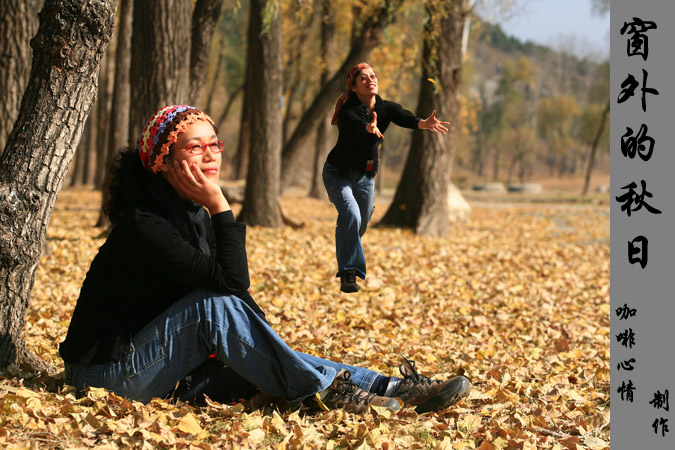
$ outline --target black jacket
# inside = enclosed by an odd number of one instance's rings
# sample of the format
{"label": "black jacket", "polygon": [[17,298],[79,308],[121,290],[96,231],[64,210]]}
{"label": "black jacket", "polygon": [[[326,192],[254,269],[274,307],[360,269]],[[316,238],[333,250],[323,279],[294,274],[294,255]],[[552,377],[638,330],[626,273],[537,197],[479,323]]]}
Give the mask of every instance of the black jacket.
{"label": "black jacket", "polygon": [[[339,132],[337,143],[327,157],[327,161],[336,167],[341,174],[346,175],[351,169],[371,177],[376,176],[378,169],[378,151],[382,140],[366,130],[366,125],[372,121],[372,114],[367,114],[367,106],[360,101],[356,95],[352,93],[347,101],[339,110],[337,120]],[[404,109],[399,104],[381,99],[377,94],[374,110],[377,114],[377,125],[381,133],[385,132],[391,122],[401,127],[414,129],[418,128],[418,123],[421,119]],[[366,165],[369,160],[373,161],[373,168],[367,172]]]}
{"label": "black jacket", "polygon": [[129,344],[131,337],[175,302],[197,288],[202,288],[226,295],[235,295],[245,301],[264,318],[263,313],[247,291],[250,284],[245,246],[246,226],[235,221],[231,210],[210,216],[207,211],[198,204],[180,199],[175,191],[162,177],[152,176],[145,188],[138,195],[135,208],[125,211],[94,259],[82,287],[65,340],[60,346],[60,353],[65,363],[78,363],[95,364],[118,359]]}

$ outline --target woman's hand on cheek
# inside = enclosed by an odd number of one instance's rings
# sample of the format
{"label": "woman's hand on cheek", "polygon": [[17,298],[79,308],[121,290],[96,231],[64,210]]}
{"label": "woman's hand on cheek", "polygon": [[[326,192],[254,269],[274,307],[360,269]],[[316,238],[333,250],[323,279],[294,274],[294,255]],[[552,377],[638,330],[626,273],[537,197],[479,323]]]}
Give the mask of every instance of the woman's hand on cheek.
{"label": "woman's hand on cheek", "polygon": [[179,187],[183,192],[184,196],[189,199],[206,207],[212,215],[231,209],[229,204],[225,198],[219,185],[206,177],[195,163],[189,165],[187,161],[181,161],[174,161],[173,166],[173,173]]}

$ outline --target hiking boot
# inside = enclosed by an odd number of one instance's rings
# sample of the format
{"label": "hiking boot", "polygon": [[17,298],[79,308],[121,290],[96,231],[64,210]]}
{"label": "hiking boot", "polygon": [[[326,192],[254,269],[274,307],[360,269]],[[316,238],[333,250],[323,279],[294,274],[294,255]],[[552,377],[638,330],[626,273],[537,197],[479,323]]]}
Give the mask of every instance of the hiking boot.
{"label": "hiking boot", "polygon": [[417,372],[415,368],[415,362],[407,360],[404,356],[405,363],[398,367],[404,378],[403,379],[392,396],[400,399],[409,405],[416,406],[415,411],[419,414],[445,409],[453,404],[466,397],[470,393],[471,384],[467,378],[463,376],[456,376],[446,380],[433,380]]}
{"label": "hiking boot", "polygon": [[348,270],[344,271],[341,275],[341,288],[340,286],[341,291],[347,293],[351,293],[358,292],[360,288],[356,281],[356,270]]}
{"label": "hiking boot", "polygon": [[341,408],[348,412],[359,414],[367,412],[369,405],[389,408],[394,411],[401,409],[400,403],[394,398],[378,396],[365,390],[350,380],[351,375],[348,371],[343,369],[337,375],[329,387],[318,393],[314,397],[310,397],[307,402],[309,406],[315,409],[332,409]]}

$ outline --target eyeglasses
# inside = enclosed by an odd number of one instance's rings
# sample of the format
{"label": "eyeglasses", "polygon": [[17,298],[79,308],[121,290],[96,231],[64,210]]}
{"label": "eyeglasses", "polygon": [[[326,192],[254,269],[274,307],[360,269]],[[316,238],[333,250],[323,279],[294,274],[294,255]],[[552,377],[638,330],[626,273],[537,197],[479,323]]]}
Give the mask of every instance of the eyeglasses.
{"label": "eyeglasses", "polygon": [[376,74],[373,73],[369,75],[367,74],[363,74],[359,75],[358,79],[362,82],[364,82],[372,80],[377,80],[377,78]]}
{"label": "eyeglasses", "polygon": [[220,140],[218,141],[214,141],[210,143],[206,144],[198,143],[192,143],[187,145],[183,147],[175,148],[178,149],[184,149],[192,155],[200,155],[206,152],[207,147],[214,154],[222,152],[224,149],[224,141]]}

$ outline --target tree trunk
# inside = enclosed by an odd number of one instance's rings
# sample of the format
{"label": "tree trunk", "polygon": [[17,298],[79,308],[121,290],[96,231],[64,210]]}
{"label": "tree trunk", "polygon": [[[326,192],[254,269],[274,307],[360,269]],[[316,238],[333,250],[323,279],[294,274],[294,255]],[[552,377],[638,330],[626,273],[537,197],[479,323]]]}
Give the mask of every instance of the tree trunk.
{"label": "tree trunk", "polygon": [[[94,178],[96,164],[98,135],[99,121],[98,112],[94,104],[94,109],[91,113],[88,119],[91,119],[92,126],[91,137],[89,144],[85,149],[84,168],[82,184],[89,187],[92,186]],[[105,70],[103,62],[100,67]],[[99,81],[101,75],[99,71]],[[105,79],[100,81],[104,83]]]}
{"label": "tree trunk", "polygon": [[107,168],[106,165],[107,156],[110,151],[108,148],[110,141],[109,137],[112,132],[111,125],[111,117],[112,103],[114,91],[114,80],[116,55],[118,50],[115,53],[107,52],[103,62],[99,79],[99,92],[97,100],[97,134],[96,153],[95,176],[93,182],[95,189],[99,190],[102,188]]}
{"label": "tree trunk", "polygon": [[246,80],[244,83],[240,124],[237,150],[232,161],[232,168],[231,179],[235,180],[245,178],[247,173],[250,141],[250,99],[249,84]]}
{"label": "tree trunk", "polygon": [[377,193],[381,193],[384,188],[385,179],[386,177],[385,172],[387,165],[386,150],[387,146],[382,145],[379,151],[379,155],[378,174],[375,181],[375,189]]}
{"label": "tree trunk", "polygon": [[483,86],[481,86],[480,95],[481,102],[483,106],[480,111],[478,117],[479,127],[476,133],[476,138],[474,147],[472,153],[472,170],[478,177],[482,177],[484,173],[484,164],[486,151],[485,146],[485,132],[484,128],[485,124],[485,109],[488,103]]}
{"label": "tree trunk", "polygon": [[502,146],[498,144],[494,148],[495,152],[494,153],[492,181],[497,182],[499,179],[499,173],[501,161],[500,162],[501,150]]}
{"label": "tree trunk", "polygon": [[316,134],[315,150],[313,159],[311,183],[308,197],[323,200],[327,199],[328,197],[323,184],[322,171],[323,166],[327,153],[330,148],[328,138],[328,132],[330,129],[330,117],[325,117],[323,121],[319,123]]}
{"label": "tree trunk", "polygon": [[269,12],[268,3],[276,0],[251,0],[250,5],[249,30],[253,31],[258,38],[248,42],[247,59],[247,72],[255,74],[246,81],[251,92],[255,92],[255,96],[250,99],[250,149],[256,149],[250,153],[244,202],[238,219],[253,226],[278,227],[281,223],[279,196],[280,165],[282,138],[282,114],[281,101],[283,89],[282,70],[282,35],[280,11]]}
{"label": "tree trunk", "polygon": [[602,113],[600,125],[592,143],[591,150],[589,157],[585,178],[584,185],[582,191],[582,195],[587,195],[590,183],[590,180],[596,156],[597,150],[598,145],[601,137],[604,131],[606,121],[610,111],[610,101],[608,100],[606,107]]}
{"label": "tree trunk", "polygon": [[[433,236],[444,236],[448,234],[450,226],[448,195],[456,134],[459,86],[461,79],[462,56],[461,51],[462,36],[466,14],[462,0],[427,6],[427,17],[422,64],[422,76],[417,113],[418,117],[428,117],[435,108],[438,119],[451,122],[448,135],[421,130],[414,130],[407,161],[393,201],[380,223],[411,228],[418,234]],[[438,87],[427,80],[434,79]]]}
{"label": "tree trunk", "polygon": [[567,171],[568,159],[567,155],[563,155],[560,159],[560,161],[558,169],[558,175],[557,175],[559,179],[562,178]]}
{"label": "tree trunk", "polygon": [[301,116],[297,125],[282,149],[281,180],[281,187],[284,188],[291,184],[293,169],[300,155],[300,151],[320,122],[335,104],[336,100],[345,88],[345,76],[350,68],[366,59],[369,53],[378,43],[384,30],[395,19],[396,13],[404,0],[382,0],[382,5],[372,16],[366,19],[359,33],[355,34],[350,51],[338,70],[326,85],[315,97],[310,105]]}
{"label": "tree trunk", "polygon": [[3,45],[0,68],[0,119],[0,155],[4,149],[7,139],[19,112],[20,102],[27,84],[31,66],[31,59],[30,40],[35,34],[38,28],[38,13],[42,0],[0,0],[0,41]]}
{"label": "tree trunk", "polygon": [[202,89],[206,81],[208,70],[211,44],[214,30],[221,14],[223,0],[197,0],[192,17],[191,43],[190,58],[190,66],[189,103],[194,106],[199,104]]}
{"label": "tree trunk", "polygon": [[40,25],[36,36],[31,43],[34,51],[30,76],[15,126],[8,137],[7,150],[0,158],[0,370],[11,364],[22,365],[27,364],[38,370],[50,371],[54,369],[28,350],[22,337],[27,306],[33,286],[43,241],[57,195],[61,188],[96,92],[98,71],[105,48],[111,37],[115,21],[115,0],[91,0],[84,6],[77,0],[46,0],[40,16]]}
{"label": "tree trunk", "polygon": [[[216,89],[219,83],[219,78],[220,72],[224,65],[226,53],[226,46],[227,40],[225,34],[220,38],[218,50],[219,48],[217,61],[215,65],[215,70],[211,79],[207,92],[207,96],[205,102],[205,110],[210,116],[213,112],[211,111],[213,98],[214,98]],[[217,121],[216,124],[220,124]]]}
{"label": "tree trunk", "polygon": [[240,84],[235,90],[231,92],[228,98],[227,102],[222,111],[215,124],[220,128],[223,124],[228,115],[231,108],[237,96],[244,91],[244,84]]}
{"label": "tree trunk", "polygon": [[294,75],[288,91],[288,95],[284,98],[286,99],[285,112],[282,119],[282,141],[286,142],[288,138],[291,121],[293,117],[293,113],[292,109],[295,102],[296,93],[298,92],[301,82],[300,80],[299,69]]}
{"label": "tree trunk", "polygon": [[552,149],[550,145],[548,146],[547,159],[546,159],[548,170],[549,176],[554,176],[555,174],[556,160],[556,156],[552,150]]}
{"label": "tree trunk", "polygon": [[251,141],[251,109],[250,104],[257,95],[253,90],[252,78],[256,77],[250,54],[253,50],[250,44],[258,40],[255,28],[251,26],[254,19],[251,17],[254,13],[253,8],[249,5],[249,24],[247,30],[247,57],[243,85],[243,93],[239,133],[237,150],[232,161],[232,166],[231,179],[241,179],[246,177],[249,164],[249,148]]}
{"label": "tree trunk", "polygon": [[92,146],[92,143],[94,139],[96,112],[94,109],[87,117],[84,126],[79,143],[76,148],[75,161],[74,160],[73,174],[70,185],[72,187],[80,187],[84,185],[86,177],[86,173],[89,157],[89,151]]}
{"label": "tree trunk", "polygon": [[[328,140],[330,125],[332,114],[324,114],[324,119],[319,124],[317,130],[312,175],[312,180],[309,193],[309,197],[323,200],[328,198],[328,197],[323,185],[322,173],[323,163],[331,147]],[[321,45],[322,71],[320,81],[322,90],[328,82],[330,74],[330,55],[334,54],[336,45],[335,34],[336,9],[330,0],[322,0],[321,24]]]}
{"label": "tree trunk", "polygon": [[109,193],[106,188],[109,178],[109,170],[115,153],[121,148],[134,145],[129,140],[130,81],[131,53],[131,43],[133,11],[133,0],[121,0],[119,6],[119,22],[117,32],[117,47],[115,67],[114,82],[110,115],[110,131],[108,135],[108,143],[105,161],[105,170],[103,183],[101,207],[96,225],[98,227],[109,227],[109,222],[103,211],[103,206],[109,199]]}
{"label": "tree trunk", "polygon": [[522,159],[522,153],[518,153],[512,157],[507,174],[507,184],[511,184],[513,180],[513,174],[517,165]]}
{"label": "tree trunk", "polygon": [[190,54],[191,44],[190,30],[192,2],[183,0],[135,0],[133,10],[132,53],[130,77],[135,81],[131,84],[131,103],[129,129],[129,142],[135,143],[147,120],[157,111],[163,107],[174,104],[185,104],[189,99],[189,88],[190,66],[189,59],[185,56]]}

